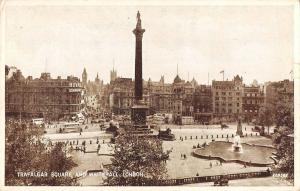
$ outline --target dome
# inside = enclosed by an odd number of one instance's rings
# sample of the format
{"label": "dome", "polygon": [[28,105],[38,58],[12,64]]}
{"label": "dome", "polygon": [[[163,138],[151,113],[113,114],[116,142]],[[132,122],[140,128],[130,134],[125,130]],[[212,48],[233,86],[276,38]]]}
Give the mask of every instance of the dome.
{"label": "dome", "polygon": [[180,83],[182,81],[180,77],[177,75],[174,80],[174,83]]}
{"label": "dome", "polygon": [[187,86],[192,86],[192,83],[188,81],[186,83]]}

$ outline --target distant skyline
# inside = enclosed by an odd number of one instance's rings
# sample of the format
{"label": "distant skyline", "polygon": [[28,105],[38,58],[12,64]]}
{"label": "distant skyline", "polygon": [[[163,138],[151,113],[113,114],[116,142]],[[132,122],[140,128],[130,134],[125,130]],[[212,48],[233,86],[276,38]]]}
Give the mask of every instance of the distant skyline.
{"label": "distant skyline", "polygon": [[194,77],[199,84],[207,84],[209,75],[209,81],[224,79],[219,71],[225,70],[225,79],[232,80],[235,75],[242,75],[246,84],[250,84],[255,79],[260,83],[270,81],[277,81],[290,78],[290,72],[293,67],[293,6],[186,6],[181,7],[173,6],[64,6],[9,6],[6,8],[5,49],[6,65],[15,66],[21,70],[24,76],[32,75],[36,79],[43,72],[50,72],[53,79],[60,75],[64,78],[70,74],[80,78],[85,67],[87,71],[89,80],[94,80],[98,72],[100,78],[109,83],[110,71],[113,67],[117,70],[118,76],[134,78],[135,37],[132,32],[136,23],[136,14],[139,9],[141,14],[142,26],[145,30],[143,41],[143,76],[144,80],[158,81],[163,74],[167,83],[171,83],[178,72],[181,79],[190,80]]}

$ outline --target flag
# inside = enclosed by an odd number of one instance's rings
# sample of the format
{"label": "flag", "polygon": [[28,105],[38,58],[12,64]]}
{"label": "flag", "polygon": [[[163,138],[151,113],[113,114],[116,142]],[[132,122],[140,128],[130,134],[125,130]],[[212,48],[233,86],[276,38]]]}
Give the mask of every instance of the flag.
{"label": "flag", "polygon": [[224,74],[224,70],[221,71],[219,72]]}

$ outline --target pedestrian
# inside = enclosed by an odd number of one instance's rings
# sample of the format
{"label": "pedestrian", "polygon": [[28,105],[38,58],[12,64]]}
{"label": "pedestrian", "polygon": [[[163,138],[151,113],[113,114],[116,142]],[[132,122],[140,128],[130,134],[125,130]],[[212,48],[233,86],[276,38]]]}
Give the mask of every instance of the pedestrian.
{"label": "pedestrian", "polygon": [[210,162],[210,168],[212,168],[212,162]]}
{"label": "pedestrian", "polygon": [[244,168],[248,167],[246,165],[246,161],[244,164]]}
{"label": "pedestrian", "polygon": [[219,166],[218,161],[216,161],[216,166]]}

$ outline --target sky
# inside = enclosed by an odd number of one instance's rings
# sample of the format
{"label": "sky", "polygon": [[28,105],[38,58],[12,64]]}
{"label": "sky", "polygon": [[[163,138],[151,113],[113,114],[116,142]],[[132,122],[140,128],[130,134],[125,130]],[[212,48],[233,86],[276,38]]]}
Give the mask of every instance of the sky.
{"label": "sky", "polygon": [[231,80],[235,74],[242,75],[245,83],[250,84],[255,78],[260,83],[268,81],[277,81],[290,78],[290,72],[293,66],[293,7],[285,6],[14,6],[6,6],[5,45],[5,55],[6,65],[15,66],[21,70],[24,76],[40,77],[41,72],[50,72],[52,77],[73,75],[81,78],[83,67],[87,70],[89,80],[94,80],[98,71],[100,78],[109,83],[110,71],[113,67],[117,70],[118,76],[134,78],[135,37],[132,32],[136,24],[136,14],[139,9],[141,14],[142,26],[146,31],[143,38],[143,77],[146,81],[150,77],[152,81],[158,81],[163,74],[166,82],[172,82],[176,75],[178,66],[178,74],[182,79],[190,80],[194,77],[201,85],[213,80],[223,80],[220,71],[225,70],[225,79]]}

